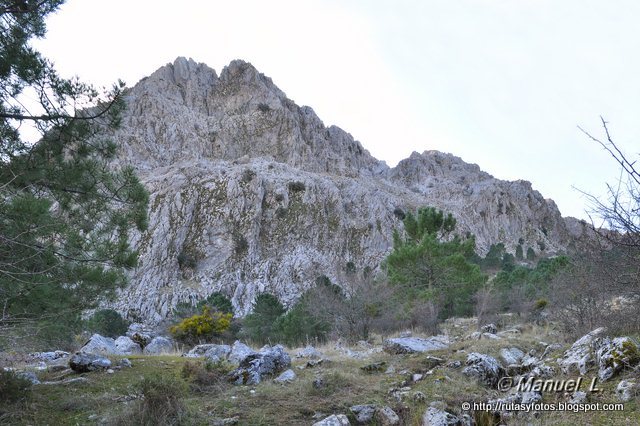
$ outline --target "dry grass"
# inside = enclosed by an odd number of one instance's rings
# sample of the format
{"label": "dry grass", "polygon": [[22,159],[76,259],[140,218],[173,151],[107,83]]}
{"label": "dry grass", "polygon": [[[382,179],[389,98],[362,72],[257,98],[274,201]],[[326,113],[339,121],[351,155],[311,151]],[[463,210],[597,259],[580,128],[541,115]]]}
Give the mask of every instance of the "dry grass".
{"label": "dry grass", "polygon": [[[311,425],[319,412],[327,416],[334,413],[349,414],[349,407],[358,404],[389,405],[400,415],[404,425],[420,425],[422,414],[432,401],[443,401],[451,412],[460,414],[462,402],[485,401],[499,396],[497,391],[486,388],[463,375],[460,370],[441,365],[433,368],[425,361],[426,354],[402,355],[375,353],[365,359],[351,359],[333,341],[316,347],[330,361],[312,368],[300,369],[308,360],[293,358],[293,369],[298,377],[291,383],[283,386],[268,379],[256,386],[234,386],[223,380],[226,369],[207,368],[203,361],[173,356],[130,356],[133,367],[112,373],[86,373],[89,383],[76,383],[65,386],[38,386],[34,388],[29,408],[11,417],[12,424],[53,424],[60,425],[93,424],[102,421],[114,421],[138,406],[139,391],[135,385],[143,378],[159,374],[184,383],[189,389],[182,399],[184,414],[179,424],[208,424],[212,418],[238,417],[240,425]],[[442,358],[447,362],[458,360],[464,363],[469,352],[479,352],[498,357],[501,348],[515,346],[527,352],[534,348],[541,354],[541,341],[550,343],[561,341],[552,327],[525,326],[521,333],[498,340],[457,340],[447,349],[427,354]],[[539,417],[523,416],[510,419],[505,424],[525,425],[580,424],[600,425],[617,424],[640,424],[640,410],[636,401],[625,403],[625,412],[545,413]],[[630,376],[626,371],[621,377],[603,384],[604,392],[592,395],[591,402],[616,402],[614,389],[620,379]],[[458,328],[445,324],[443,328],[455,336],[465,336],[476,330],[477,324],[470,320]],[[382,360],[395,372],[364,373],[359,367]],[[411,388],[399,402],[391,391],[407,385]],[[544,402],[560,401],[565,396],[558,394],[544,394]],[[423,380],[411,383],[411,373],[425,373]],[[490,424],[488,416],[478,413],[477,424]],[[43,380],[52,379],[60,373],[41,374]],[[426,395],[426,400],[414,400],[417,391]],[[322,379],[322,387],[313,386],[318,377]],[[301,348],[288,350],[292,357]],[[382,338],[377,336],[373,340],[378,346]],[[355,351],[365,351],[359,347],[350,347]]]}

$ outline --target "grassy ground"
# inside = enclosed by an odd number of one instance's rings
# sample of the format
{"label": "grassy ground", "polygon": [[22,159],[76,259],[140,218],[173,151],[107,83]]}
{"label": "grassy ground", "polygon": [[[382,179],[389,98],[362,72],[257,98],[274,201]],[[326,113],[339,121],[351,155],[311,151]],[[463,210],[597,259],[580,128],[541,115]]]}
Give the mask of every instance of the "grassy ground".
{"label": "grassy ground", "polygon": [[[421,416],[432,401],[443,401],[452,412],[460,415],[462,402],[484,401],[501,396],[498,392],[484,387],[461,374],[461,370],[442,366],[430,370],[425,355],[393,355],[377,353],[360,360],[349,358],[331,344],[318,348],[332,361],[312,368],[299,369],[307,360],[293,359],[293,368],[298,376],[293,383],[282,385],[267,380],[256,386],[236,386],[224,381],[225,366],[218,366],[206,371],[203,361],[174,356],[131,356],[133,368],[125,368],[112,374],[97,372],[83,374],[88,382],[63,385],[36,385],[27,403],[17,403],[0,410],[5,412],[1,421],[7,424],[36,425],[136,424],[130,414],[138,410],[142,400],[136,385],[141,379],[159,374],[186,383],[188,390],[182,399],[187,415],[181,418],[184,424],[204,425],[213,424],[213,419],[236,417],[240,425],[310,425],[315,422],[314,415],[339,413],[348,414],[350,406],[358,404],[389,405],[400,415],[404,425],[421,425]],[[552,329],[527,326],[520,334],[499,340],[459,340],[448,349],[429,353],[449,361],[458,360],[464,364],[467,354],[472,351],[498,356],[500,348],[515,346],[527,351],[541,347],[540,341],[553,342],[555,337]],[[578,424],[591,425],[640,425],[640,406],[634,401],[626,403],[624,412],[555,413],[547,412],[537,416],[517,416],[502,420],[507,424],[526,425]],[[601,385],[603,392],[590,395],[590,402],[616,402],[615,387],[621,378],[631,377],[631,371]],[[366,373],[359,367],[382,360],[395,371],[392,375],[382,372]],[[57,380],[80,376],[73,373],[62,378],[60,373],[39,373],[40,380]],[[567,400],[564,394],[544,393],[543,402],[558,402]],[[410,386],[400,402],[389,390]],[[426,374],[422,380],[412,383],[410,377],[414,373]],[[316,389],[312,382],[321,376],[325,386]],[[489,422],[489,417],[479,414],[475,418],[480,422]],[[427,396],[424,400],[416,396],[417,391]]]}

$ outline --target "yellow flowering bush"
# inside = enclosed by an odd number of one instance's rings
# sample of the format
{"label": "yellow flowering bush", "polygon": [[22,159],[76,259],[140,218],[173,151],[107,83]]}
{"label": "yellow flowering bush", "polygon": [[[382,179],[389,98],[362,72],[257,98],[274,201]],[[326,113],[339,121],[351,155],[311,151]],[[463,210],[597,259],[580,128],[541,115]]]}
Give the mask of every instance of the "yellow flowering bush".
{"label": "yellow flowering bush", "polygon": [[206,306],[201,314],[197,314],[183,320],[170,328],[170,332],[176,340],[186,343],[194,343],[199,341],[199,340],[217,336],[227,330],[231,324],[232,314],[212,311]]}

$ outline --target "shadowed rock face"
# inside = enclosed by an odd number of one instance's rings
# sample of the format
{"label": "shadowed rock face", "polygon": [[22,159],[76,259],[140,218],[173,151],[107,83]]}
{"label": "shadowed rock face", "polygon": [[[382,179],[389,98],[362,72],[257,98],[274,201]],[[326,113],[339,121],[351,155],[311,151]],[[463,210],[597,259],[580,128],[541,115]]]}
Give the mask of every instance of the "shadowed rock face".
{"label": "shadowed rock face", "polygon": [[218,290],[231,297],[237,313],[246,314],[258,293],[273,292],[285,305],[290,305],[323,274],[339,285],[346,263],[351,261],[359,272],[367,268],[375,271],[391,248],[393,229],[402,229],[401,213],[430,204],[453,213],[458,220],[458,232],[476,234],[479,253],[486,253],[492,243],[502,242],[512,253],[522,238],[524,252],[531,246],[538,255],[552,255],[566,250],[583,231],[575,220],[568,229],[554,202],[543,198],[527,181],[501,181],[452,155],[434,151],[413,154],[393,169],[376,159],[346,132],[334,126],[326,127],[310,107],[299,107],[266,77],[245,61],[234,61],[218,75],[212,68],[180,57],[144,79],[126,93],[127,110],[121,127],[114,136],[120,147],[118,163],[134,166],[150,192],[149,231],[132,237],[140,252],[140,263],[131,276],[131,285],[121,293],[114,307],[130,317],[134,314],[150,324],[164,319],[176,303],[199,300]]}

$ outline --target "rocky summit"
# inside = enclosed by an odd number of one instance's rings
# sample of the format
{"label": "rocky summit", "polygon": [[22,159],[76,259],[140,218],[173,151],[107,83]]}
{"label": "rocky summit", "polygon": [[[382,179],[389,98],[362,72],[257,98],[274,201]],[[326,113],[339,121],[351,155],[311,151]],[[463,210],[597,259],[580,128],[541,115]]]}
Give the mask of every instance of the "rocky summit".
{"label": "rocky summit", "polygon": [[348,133],[336,126],[326,126],[310,107],[296,105],[272,81],[248,63],[236,59],[219,73],[206,65],[180,57],[126,91],[127,107],[122,124],[113,137],[120,147],[118,163],[134,166],[150,193],[149,229],[132,238],[140,253],[139,264],[113,307],[127,316],[150,324],[160,322],[178,302],[195,302],[218,290],[230,297],[238,314],[246,314],[258,294],[269,291],[289,306],[322,275],[341,285],[341,273],[347,264],[359,271],[376,270],[391,248],[393,230],[401,230],[403,213],[425,206],[435,206],[453,214],[458,222],[458,232],[475,234],[478,252],[484,255],[492,244],[503,243],[512,254],[518,244],[534,250],[538,256],[550,256],[571,249],[586,230],[576,219],[562,218],[554,201],[546,199],[526,181],[502,181],[450,154],[435,151],[415,152],[392,169],[374,157]]}

